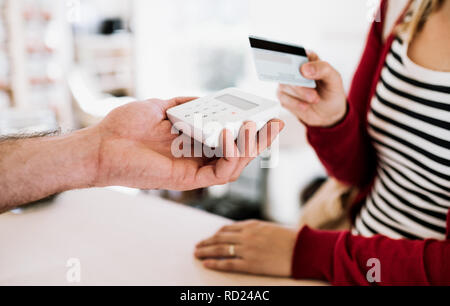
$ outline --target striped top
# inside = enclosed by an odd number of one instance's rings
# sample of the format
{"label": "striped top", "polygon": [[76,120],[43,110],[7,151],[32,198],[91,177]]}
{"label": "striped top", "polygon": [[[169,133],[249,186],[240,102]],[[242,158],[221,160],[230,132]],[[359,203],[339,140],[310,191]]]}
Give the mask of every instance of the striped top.
{"label": "striped top", "polygon": [[444,240],[446,229],[446,216],[450,207],[450,73],[429,70],[414,63],[407,56],[408,45],[398,36],[394,41],[385,62],[377,88],[368,114],[369,132],[373,144],[377,152],[378,162],[377,176],[372,190],[356,219],[353,233],[365,236],[380,234],[396,239],[404,238],[411,239],[425,239],[432,238]]}

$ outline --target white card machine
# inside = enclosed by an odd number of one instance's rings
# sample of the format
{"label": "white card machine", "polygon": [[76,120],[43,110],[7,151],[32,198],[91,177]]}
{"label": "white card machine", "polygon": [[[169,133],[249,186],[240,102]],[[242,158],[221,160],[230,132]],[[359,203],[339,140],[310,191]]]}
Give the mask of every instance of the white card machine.
{"label": "white card machine", "polygon": [[277,102],[246,93],[234,88],[228,88],[212,95],[194,100],[172,108],[167,111],[168,118],[171,121],[175,128],[192,138],[212,148],[219,147],[221,134],[225,128],[233,133],[235,141],[239,135],[239,131],[245,121],[251,121],[255,122],[259,131],[269,120],[279,117],[280,106]]}

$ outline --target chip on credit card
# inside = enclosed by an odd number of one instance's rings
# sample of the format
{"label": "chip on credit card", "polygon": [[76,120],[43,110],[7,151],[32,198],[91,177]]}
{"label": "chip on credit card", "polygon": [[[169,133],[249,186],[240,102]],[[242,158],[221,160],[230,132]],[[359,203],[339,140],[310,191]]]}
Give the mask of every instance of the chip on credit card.
{"label": "chip on credit card", "polygon": [[249,38],[253,53],[256,69],[258,76],[261,81],[269,81],[292,85],[313,88],[317,87],[315,81],[304,78],[300,72],[300,68],[303,64],[308,62],[308,58],[305,49],[301,46],[274,41],[269,40],[253,36],[250,36]]}

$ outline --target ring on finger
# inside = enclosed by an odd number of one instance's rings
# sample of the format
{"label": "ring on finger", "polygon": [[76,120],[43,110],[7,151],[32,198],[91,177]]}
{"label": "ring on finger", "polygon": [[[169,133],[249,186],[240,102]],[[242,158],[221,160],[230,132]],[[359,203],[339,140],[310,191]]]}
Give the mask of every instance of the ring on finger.
{"label": "ring on finger", "polygon": [[229,254],[231,257],[235,257],[236,256],[235,249],[235,245],[230,245],[228,249]]}

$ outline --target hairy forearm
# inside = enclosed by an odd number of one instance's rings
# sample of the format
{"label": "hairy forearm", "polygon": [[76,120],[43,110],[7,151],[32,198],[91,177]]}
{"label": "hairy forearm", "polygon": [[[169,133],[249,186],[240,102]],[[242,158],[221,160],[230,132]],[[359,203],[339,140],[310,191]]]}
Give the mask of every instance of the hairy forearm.
{"label": "hairy forearm", "polygon": [[23,204],[35,201],[56,193],[71,189],[90,187],[95,180],[97,168],[98,144],[99,143],[97,134],[93,128],[75,132],[69,135],[45,137],[37,137],[25,139],[8,139],[0,142],[0,213],[6,211]]}

